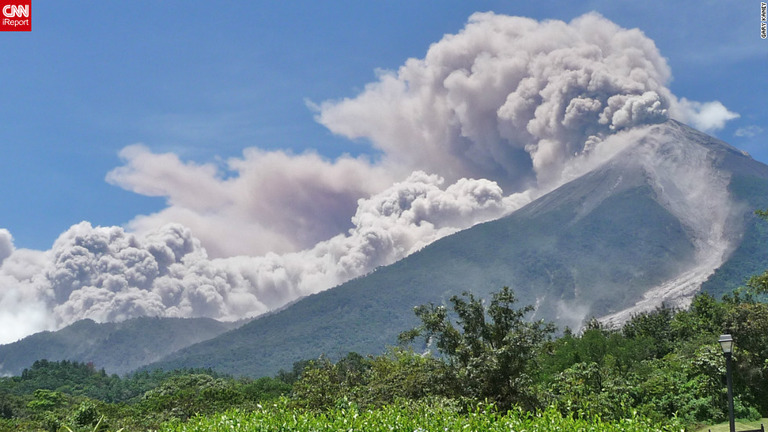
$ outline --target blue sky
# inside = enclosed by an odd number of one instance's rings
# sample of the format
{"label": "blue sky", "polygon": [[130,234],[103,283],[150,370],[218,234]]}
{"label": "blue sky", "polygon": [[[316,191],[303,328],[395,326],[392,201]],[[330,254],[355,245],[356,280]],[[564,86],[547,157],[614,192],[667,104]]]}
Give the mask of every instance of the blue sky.
{"label": "blue sky", "polygon": [[242,154],[244,148],[287,149],[299,154],[309,148],[330,159],[345,153],[356,155],[375,152],[368,145],[336,136],[316,121],[308,104],[355,96],[376,78],[376,69],[396,69],[411,57],[423,57],[430,45],[447,33],[459,32],[473,12],[482,11],[568,21],[593,9],[624,28],[639,28],[654,41],[671,68],[673,79],[669,86],[676,96],[698,101],[718,101],[740,116],[715,133],[718,137],[751,153],[757,159],[768,163],[768,78],[768,41],[760,39],[759,1],[594,1],[590,2],[442,1],[349,1],[235,2],[163,1],[99,2],[33,0],[32,33],[0,33],[2,100],[0,104],[0,227],[10,230],[17,248],[48,249],[59,234],[84,219],[95,225],[124,225],[138,215],[159,211],[167,205],[163,197],[147,197],[105,182],[106,174],[124,163],[117,154],[126,146],[140,142],[156,153],[172,152],[184,161],[216,164]]}

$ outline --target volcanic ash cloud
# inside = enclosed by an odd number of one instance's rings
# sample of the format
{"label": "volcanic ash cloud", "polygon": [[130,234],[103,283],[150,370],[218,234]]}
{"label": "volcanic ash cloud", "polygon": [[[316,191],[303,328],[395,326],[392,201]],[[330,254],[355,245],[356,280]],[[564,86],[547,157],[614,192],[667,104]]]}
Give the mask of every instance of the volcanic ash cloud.
{"label": "volcanic ash cloud", "polygon": [[457,34],[447,36],[431,46],[423,59],[410,59],[396,71],[382,71],[377,82],[371,83],[357,97],[325,102],[319,106],[318,120],[335,133],[354,139],[365,138],[390,158],[410,167],[440,174],[450,182],[462,177],[493,179],[509,192],[557,183],[563,166],[593,143],[614,132],[640,125],[662,122],[671,116],[713,130],[735,116],[718,102],[700,103],[677,99],[666,86],[671,77],[670,69],[653,42],[637,29],[626,30],[593,12],[569,22],[543,21],[486,13],[478,13],[471,16],[465,28]]}
{"label": "volcanic ash cloud", "polygon": [[[94,227],[86,222],[75,225],[59,237],[49,251],[14,250],[0,265],[0,281],[5,289],[0,294],[0,321],[26,321],[27,327],[6,326],[0,340],[10,342],[33,331],[58,328],[87,317],[100,322],[117,321],[140,316],[193,317],[203,316],[223,320],[234,320],[258,315],[292,300],[333,286],[399,259],[439,238],[476,223],[500,217],[511,204],[496,184],[487,180],[462,180],[445,188],[439,176],[417,172],[368,199],[361,200],[350,230],[303,251],[279,255],[272,253],[259,257],[239,256],[212,260],[189,229],[179,224],[168,224],[141,237],[118,227]],[[22,305],[25,315],[14,313]]]}

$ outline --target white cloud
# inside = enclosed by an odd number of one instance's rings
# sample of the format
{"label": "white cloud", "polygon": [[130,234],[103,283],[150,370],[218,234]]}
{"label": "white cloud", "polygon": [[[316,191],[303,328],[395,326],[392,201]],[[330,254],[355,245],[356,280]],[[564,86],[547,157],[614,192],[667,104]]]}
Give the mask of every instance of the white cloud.
{"label": "white cloud", "polygon": [[698,129],[705,132],[713,132],[722,129],[727,121],[735,119],[741,116],[737,113],[729,111],[721,102],[715,101],[703,103],[689,100],[683,97],[680,101],[675,103],[673,107],[673,117]]}
{"label": "white cloud", "polygon": [[754,125],[744,127],[738,128],[734,133],[735,136],[740,137],[752,138],[760,134],[764,131],[761,127]]}

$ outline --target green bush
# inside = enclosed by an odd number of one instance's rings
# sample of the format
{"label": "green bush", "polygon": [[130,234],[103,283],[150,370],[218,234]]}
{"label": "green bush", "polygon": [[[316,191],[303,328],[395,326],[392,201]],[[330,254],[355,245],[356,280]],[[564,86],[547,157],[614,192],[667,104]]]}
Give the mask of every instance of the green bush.
{"label": "green bush", "polygon": [[80,405],[70,417],[69,420],[70,424],[81,427],[92,426],[96,425],[99,421],[100,415],[95,404],[91,401],[83,401]]}
{"label": "green bush", "polygon": [[214,377],[202,374],[193,374],[174,377],[163,382],[160,386],[145,393],[139,405],[142,410],[184,420],[198,414],[208,414],[218,411],[222,411],[242,403],[245,399],[243,393],[237,388],[234,380]]}

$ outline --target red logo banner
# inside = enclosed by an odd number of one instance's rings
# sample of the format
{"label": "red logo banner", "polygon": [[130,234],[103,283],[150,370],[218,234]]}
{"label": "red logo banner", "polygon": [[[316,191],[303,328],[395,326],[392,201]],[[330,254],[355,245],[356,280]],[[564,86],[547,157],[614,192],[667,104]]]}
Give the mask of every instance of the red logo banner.
{"label": "red logo banner", "polygon": [[0,31],[31,31],[31,0],[0,0]]}

